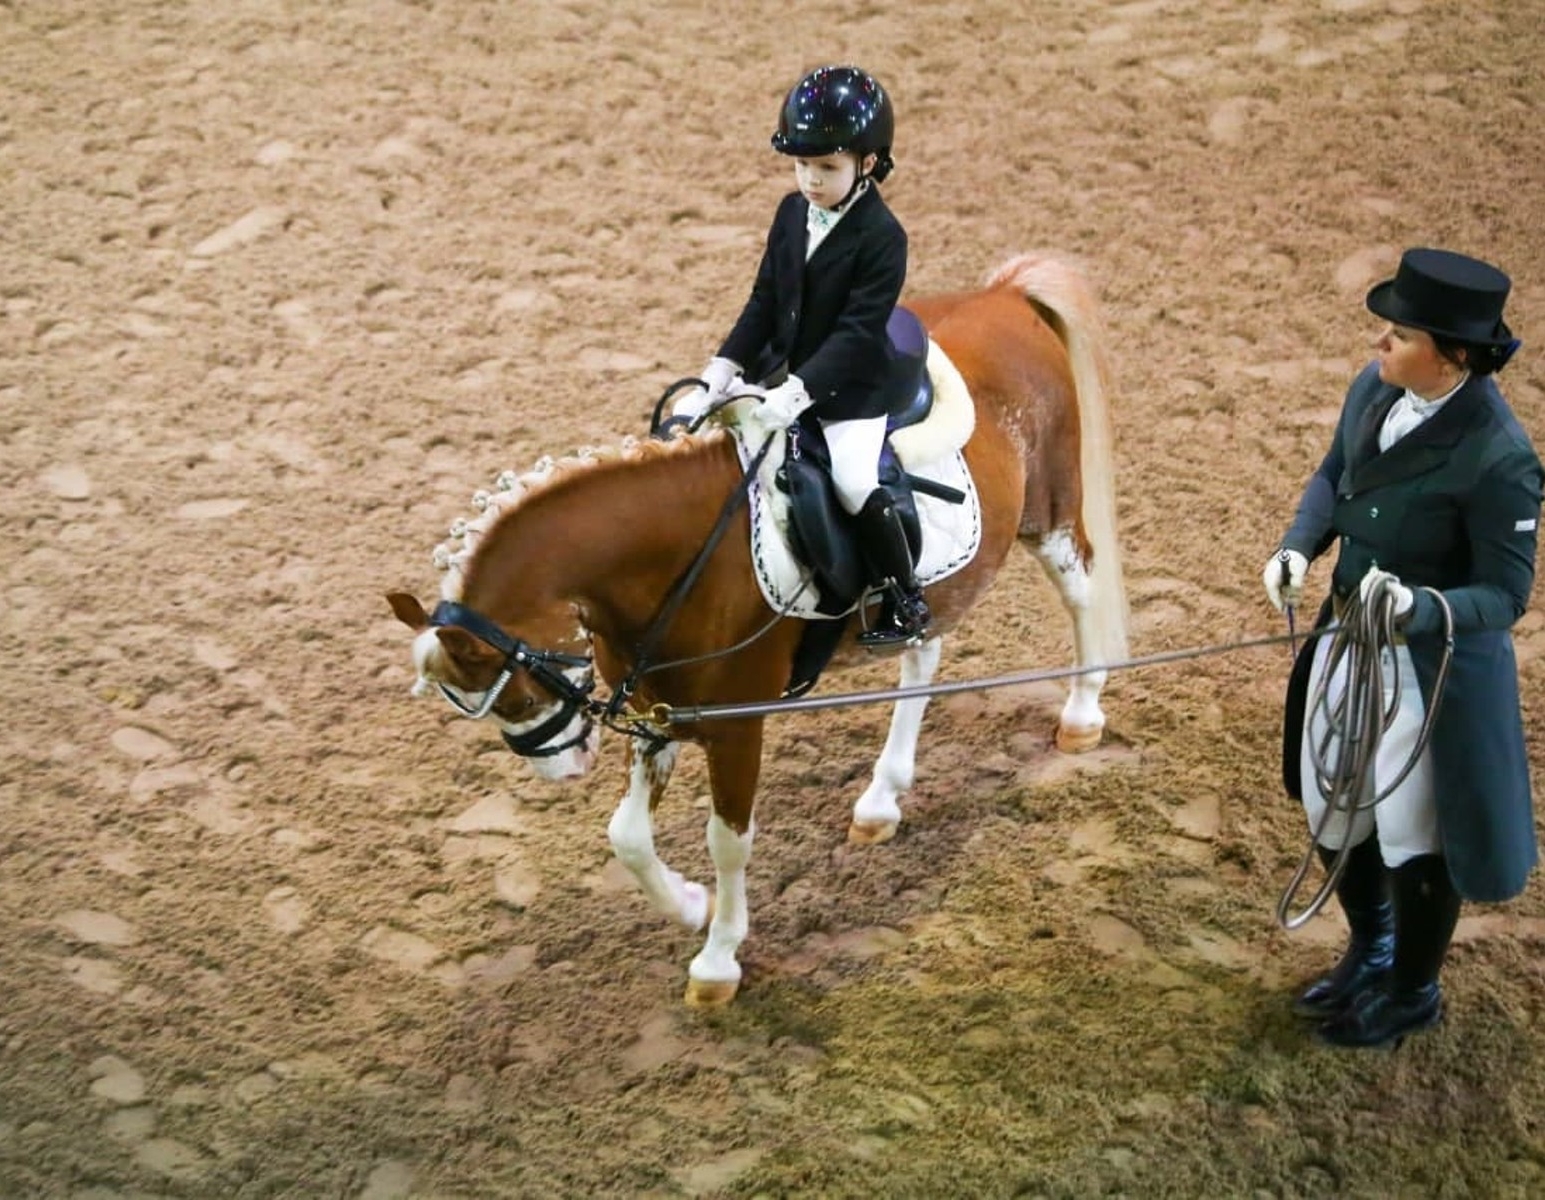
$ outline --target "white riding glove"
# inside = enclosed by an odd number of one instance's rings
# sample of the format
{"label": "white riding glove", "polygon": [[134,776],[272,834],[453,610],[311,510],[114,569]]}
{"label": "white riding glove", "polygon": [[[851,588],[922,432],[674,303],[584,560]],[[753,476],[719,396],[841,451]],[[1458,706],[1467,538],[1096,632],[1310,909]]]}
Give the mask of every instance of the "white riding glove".
{"label": "white riding glove", "polygon": [[1263,574],[1263,580],[1268,597],[1273,606],[1280,612],[1290,605],[1296,607],[1300,601],[1309,563],[1306,557],[1298,551],[1287,549],[1273,554],[1266,564]]}
{"label": "white riding glove", "polygon": [[763,400],[756,410],[756,416],[759,422],[769,429],[787,429],[813,403],[798,376],[790,375],[785,382],[765,392]]}
{"label": "white riding glove", "polygon": [[1393,616],[1398,624],[1410,615],[1414,607],[1414,593],[1412,589],[1402,584],[1397,577],[1374,566],[1365,574],[1359,586],[1360,598],[1365,606],[1370,602],[1370,598],[1382,580],[1387,592],[1393,600]]}
{"label": "white riding glove", "polygon": [[672,416],[694,420],[715,403],[730,394],[731,387],[740,374],[740,366],[728,358],[715,357],[704,367],[700,377],[706,386],[685,393],[674,401],[672,407]]}

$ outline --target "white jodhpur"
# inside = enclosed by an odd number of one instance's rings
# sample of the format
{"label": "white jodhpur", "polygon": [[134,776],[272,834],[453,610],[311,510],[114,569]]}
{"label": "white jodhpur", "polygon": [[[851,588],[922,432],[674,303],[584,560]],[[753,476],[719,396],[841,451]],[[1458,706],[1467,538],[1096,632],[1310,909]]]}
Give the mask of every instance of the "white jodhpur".
{"label": "white jodhpur", "polygon": [[[1332,814],[1318,840],[1326,848],[1336,850],[1346,844],[1350,815],[1351,843],[1356,845],[1376,829],[1384,864],[1394,869],[1415,856],[1441,852],[1431,751],[1428,746],[1399,786],[1374,808],[1364,808],[1351,815],[1342,809]],[[1426,713],[1414,662],[1404,643],[1382,650],[1380,666],[1386,695],[1393,690],[1398,675],[1400,702],[1391,722],[1379,740],[1373,768],[1375,794],[1384,791],[1403,768],[1419,740]],[[1300,744],[1300,764],[1304,810],[1312,834],[1326,818],[1328,801],[1320,788],[1312,747],[1324,744],[1327,764],[1336,762],[1341,740],[1329,730],[1325,711],[1317,706],[1306,715],[1304,735]],[[1317,643],[1308,686],[1311,703],[1324,677],[1333,637],[1321,636]],[[1341,702],[1347,685],[1346,662],[1342,659],[1341,668],[1327,683],[1327,700],[1332,709]]]}

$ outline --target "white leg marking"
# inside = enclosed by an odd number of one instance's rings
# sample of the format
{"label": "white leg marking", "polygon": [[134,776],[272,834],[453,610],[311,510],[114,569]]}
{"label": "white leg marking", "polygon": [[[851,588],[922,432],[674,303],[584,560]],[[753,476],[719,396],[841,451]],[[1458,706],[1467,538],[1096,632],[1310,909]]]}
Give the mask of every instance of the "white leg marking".
{"label": "white leg marking", "polygon": [[[1055,587],[1074,625],[1075,667],[1082,668],[1097,664],[1102,640],[1095,626],[1090,573],[1079,557],[1070,531],[1058,530],[1046,536],[1034,553]],[[1070,682],[1069,695],[1061,715],[1059,745],[1063,732],[1074,742],[1084,741],[1083,749],[1097,743],[1106,721],[1098,701],[1109,674],[1102,670],[1074,676]]]}
{"label": "white leg marking", "polygon": [[745,881],[745,872],[755,834],[754,820],[743,836],[738,834],[716,814],[710,817],[707,827],[707,842],[716,870],[716,902],[706,944],[689,966],[690,979],[701,984],[738,984],[742,972],[736,955],[747,934],[749,925]]}
{"label": "white leg marking", "polygon": [[[874,767],[871,783],[854,806],[853,824],[871,829],[888,826],[890,830],[877,840],[890,836],[902,817],[897,799],[913,784],[918,740],[928,701],[927,697],[902,700],[895,705],[886,742]],[[935,636],[919,646],[908,648],[901,656],[900,687],[928,685],[932,680],[941,657],[942,637]]]}
{"label": "white leg marking", "polygon": [[629,787],[611,818],[608,834],[616,856],[631,871],[654,906],[669,917],[691,929],[701,929],[707,918],[709,898],[703,885],[685,880],[680,874],[666,867],[655,852],[650,798],[667,783],[679,750],[679,744],[673,743],[654,756],[646,756],[635,749],[631,752]]}

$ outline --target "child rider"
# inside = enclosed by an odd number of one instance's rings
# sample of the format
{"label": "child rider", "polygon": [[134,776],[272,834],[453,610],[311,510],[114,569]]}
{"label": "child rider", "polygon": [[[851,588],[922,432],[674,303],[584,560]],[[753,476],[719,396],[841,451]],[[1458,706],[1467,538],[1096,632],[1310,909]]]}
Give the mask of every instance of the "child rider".
{"label": "child rider", "polygon": [[832,476],[839,502],[857,521],[874,585],[885,588],[881,617],[857,639],[867,648],[888,648],[921,640],[932,618],[916,579],[901,519],[878,480],[878,465],[886,430],[886,398],[881,391],[890,351],[885,327],[902,291],[907,265],[907,235],[882,199],[877,185],[891,173],[894,118],[888,95],[871,75],[853,66],[825,66],[808,73],[786,96],[771,146],[793,160],[797,190],[783,197],[773,221],[750,297],[727,338],[700,375],[706,387],[684,395],[672,412],[692,418],[732,392],[741,375],[768,389],[756,417],[769,428],[787,428],[809,408],[830,450]]}

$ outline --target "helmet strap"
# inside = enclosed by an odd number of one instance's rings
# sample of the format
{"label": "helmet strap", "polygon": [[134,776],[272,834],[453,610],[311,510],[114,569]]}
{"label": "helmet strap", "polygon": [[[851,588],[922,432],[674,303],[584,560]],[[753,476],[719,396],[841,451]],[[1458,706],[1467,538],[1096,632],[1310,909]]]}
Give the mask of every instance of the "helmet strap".
{"label": "helmet strap", "polygon": [[865,160],[871,155],[858,153],[857,157],[855,179],[848,192],[844,197],[832,210],[839,213],[844,211],[862,192],[870,182],[871,176],[864,166]]}

